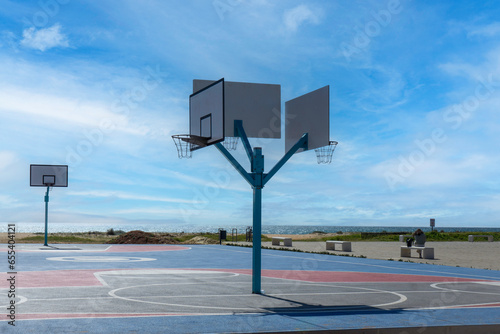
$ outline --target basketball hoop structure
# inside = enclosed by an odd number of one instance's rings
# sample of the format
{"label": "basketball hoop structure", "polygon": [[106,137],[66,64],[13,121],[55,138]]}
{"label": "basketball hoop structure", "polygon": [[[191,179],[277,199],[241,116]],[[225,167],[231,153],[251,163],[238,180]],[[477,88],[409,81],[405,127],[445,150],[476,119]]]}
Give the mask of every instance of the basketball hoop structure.
{"label": "basketball hoop structure", "polygon": [[[315,149],[319,164],[331,164],[334,150],[338,143],[329,139],[330,121],[329,117],[330,111],[329,85],[285,102],[285,125],[285,154],[266,173],[262,147],[252,147],[248,138],[281,139],[281,85],[233,82],[222,79],[216,81],[208,80],[193,80],[193,92],[189,97],[189,134],[172,136],[177,148],[179,158],[191,158],[194,150],[213,145],[227,160],[251,187],[253,191],[253,223],[250,232],[251,236],[259,236],[252,239],[252,293],[261,294],[261,270],[262,192],[263,188],[294,154]],[[249,162],[249,170],[243,167],[240,163],[229,151],[236,149],[240,140]]]}
{"label": "basketball hoop structure", "polygon": [[317,148],[316,147],[315,151],[317,158],[317,163],[320,164],[330,164],[332,161],[333,154],[336,147],[338,143],[337,141],[330,141],[328,145],[323,147]]}
{"label": "basketball hoop structure", "polygon": [[237,149],[237,145],[238,143],[239,137],[225,137],[225,139],[222,143],[225,148],[229,151],[233,151]]}
{"label": "basketball hoop structure", "polygon": [[68,165],[43,165],[31,164],[30,167],[30,186],[35,187],[46,187],[46,192],[44,197],[45,207],[45,229],[44,246],[48,246],[48,213],[49,193],[53,187],[68,187]]}
{"label": "basketball hoop structure", "polygon": [[192,158],[192,151],[203,147],[207,146],[207,142],[206,138],[192,135],[184,134],[178,135],[171,135],[177,149],[179,159],[186,158]]}

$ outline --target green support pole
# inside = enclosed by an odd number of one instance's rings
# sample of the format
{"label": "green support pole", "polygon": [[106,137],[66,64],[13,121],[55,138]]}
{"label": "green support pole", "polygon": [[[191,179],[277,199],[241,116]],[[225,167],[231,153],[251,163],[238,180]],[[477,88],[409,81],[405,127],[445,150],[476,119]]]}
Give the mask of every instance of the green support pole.
{"label": "green support pole", "polygon": [[47,185],[47,189],[44,200],[45,200],[45,231],[44,246],[48,246],[47,240],[48,234],[48,209],[49,195],[49,191],[50,187],[48,186]]}

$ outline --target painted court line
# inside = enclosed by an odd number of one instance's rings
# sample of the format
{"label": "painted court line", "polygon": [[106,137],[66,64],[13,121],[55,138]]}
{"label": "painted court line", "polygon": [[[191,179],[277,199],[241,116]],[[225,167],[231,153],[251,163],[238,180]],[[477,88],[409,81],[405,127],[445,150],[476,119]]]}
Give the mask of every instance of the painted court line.
{"label": "painted court line", "polygon": [[49,257],[45,259],[50,261],[73,262],[89,263],[90,262],[94,263],[98,263],[107,262],[105,263],[113,262],[117,262],[121,263],[126,262],[138,262],[151,261],[155,261],[158,259],[152,258],[131,257],[105,256],[76,256],[72,257]]}
{"label": "painted court line", "polygon": [[[277,270],[271,270],[265,269],[261,271],[263,277],[293,280],[305,282],[341,282],[339,283],[350,282],[364,283],[373,282],[417,282],[438,283],[475,282],[482,281],[476,279],[456,277],[400,274],[370,273],[371,272],[317,271]],[[103,282],[102,275],[106,275],[106,272],[114,272],[110,275],[115,275],[121,271],[125,272],[129,275],[135,272],[144,274],[148,270],[152,270],[158,274],[158,269],[74,269],[47,271],[29,271],[17,273],[20,278],[18,288],[68,287],[85,286],[102,286]],[[183,270],[187,272],[221,272],[248,275],[252,274],[251,269],[172,269],[174,273],[179,270]],[[8,277],[6,273],[1,273],[0,279],[7,279]],[[169,269],[165,269],[164,273],[167,274]]]}
{"label": "painted court line", "polygon": [[[58,249],[55,245],[52,249],[47,248],[42,250],[39,245],[27,244],[18,244],[15,252],[52,253],[62,252],[77,253],[84,253],[91,252],[89,253],[100,252],[155,252],[188,250],[193,249],[189,246],[169,245],[132,245],[134,244],[126,245],[110,245],[104,248],[98,249],[88,248],[90,247],[79,249],[66,249],[62,248]],[[5,247],[0,247],[0,251],[6,251],[9,250]],[[84,247],[86,246],[77,245],[74,247]]]}
{"label": "painted court line", "polygon": [[[474,291],[459,289],[455,289],[438,286],[439,285],[448,284],[451,282],[441,282],[432,284],[430,286],[436,289],[442,290],[450,292],[469,293],[479,294],[492,295],[500,295],[500,293],[486,292]],[[485,282],[470,282],[480,284]],[[468,283],[466,282],[452,282],[455,283]]]}
{"label": "painted court line", "polygon": [[[446,282],[452,283],[455,282],[475,282],[480,280],[468,278],[441,276],[420,275],[404,274],[393,274],[381,273],[363,272],[341,271],[311,271],[289,270],[274,270],[262,269],[262,276],[272,278],[289,279],[310,282],[354,282],[358,283],[381,282],[423,282],[427,283]],[[251,269],[214,269],[220,271],[226,271],[248,275],[252,274]]]}
{"label": "painted court line", "polygon": [[[126,290],[156,286],[185,285],[183,283],[175,284],[170,284],[155,284],[134,286],[119,288],[108,292],[109,295],[123,300],[148,304],[180,307],[206,309],[212,309],[223,310],[227,309],[231,310],[250,311],[258,310],[268,312],[268,310],[257,307],[236,307],[232,306],[228,307],[185,304],[162,302],[157,302],[143,299],[160,298],[178,298],[184,296],[158,296],[144,297],[144,296],[132,298],[117,295],[117,292]],[[211,299],[215,297],[224,298],[232,297],[233,298],[239,297],[256,299],[268,296],[297,296],[320,295],[336,295],[340,294],[349,295],[353,293],[348,292],[344,293],[319,293],[283,294],[271,294],[257,295],[249,294],[227,295],[198,295],[197,298],[209,298]],[[394,295],[400,299],[390,302],[371,305],[368,307],[384,307],[399,304],[406,301],[407,297],[399,293],[390,291],[370,288],[356,287],[356,289],[365,290],[364,292],[358,292],[354,294],[387,294]],[[320,285],[311,284],[309,285],[322,286],[326,286],[319,284]],[[224,282],[219,284],[232,284],[230,283]],[[215,284],[217,282],[211,282],[211,284]],[[199,285],[201,284],[195,283],[193,285]],[[210,282],[206,282],[205,284],[210,284]],[[301,312],[305,311],[301,308]]]}
{"label": "painted court line", "polygon": [[204,315],[208,316],[221,315],[230,315],[233,313],[221,314],[219,313],[215,314],[211,314],[205,313],[201,314],[193,313],[175,313],[169,312],[171,313],[29,313],[16,315],[16,319],[25,321],[34,320],[41,320],[74,319],[82,318],[86,319],[99,318],[130,318],[153,317],[183,316],[199,316]]}
{"label": "painted court line", "polygon": [[[346,261],[318,258],[318,254],[319,255],[327,256],[323,254],[303,253],[304,254],[310,254],[314,257],[308,259],[316,261],[336,263],[352,265],[370,267],[374,267],[393,270],[394,267],[375,264],[367,263],[354,263]],[[468,276],[478,278],[480,277],[487,280],[500,280],[500,278],[494,278],[489,276],[485,276],[473,274],[453,273],[455,272],[439,271],[420,268],[418,269],[409,268],[405,268],[406,271],[414,271],[418,273],[422,273],[424,272],[428,273],[441,274],[445,274],[463,276],[467,277]],[[264,256],[284,257],[304,260],[308,258],[289,255],[275,254],[267,254]],[[334,254],[329,256],[335,256]],[[380,261],[385,261],[383,260],[377,260]]]}
{"label": "painted court line", "polygon": [[412,308],[405,308],[405,310],[443,310],[452,309],[481,308],[496,308],[500,307],[500,302],[494,302],[492,303],[488,303],[468,304],[454,305],[446,306],[434,307]]}

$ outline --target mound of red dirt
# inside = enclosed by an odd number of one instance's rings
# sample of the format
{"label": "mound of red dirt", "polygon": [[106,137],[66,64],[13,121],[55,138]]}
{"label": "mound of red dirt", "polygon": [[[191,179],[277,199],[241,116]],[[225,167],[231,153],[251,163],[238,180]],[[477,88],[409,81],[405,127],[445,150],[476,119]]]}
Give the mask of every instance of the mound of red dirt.
{"label": "mound of red dirt", "polygon": [[169,235],[160,236],[138,230],[134,230],[121,235],[114,239],[107,242],[107,243],[112,244],[178,244],[179,242]]}

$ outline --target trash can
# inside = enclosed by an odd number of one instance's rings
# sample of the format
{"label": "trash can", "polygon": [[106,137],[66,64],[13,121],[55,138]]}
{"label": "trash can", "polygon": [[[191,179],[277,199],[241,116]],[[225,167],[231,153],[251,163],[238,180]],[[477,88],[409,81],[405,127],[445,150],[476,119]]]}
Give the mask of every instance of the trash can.
{"label": "trash can", "polygon": [[222,229],[219,229],[219,239],[220,245],[222,240],[226,240],[227,236],[227,234],[226,230]]}

